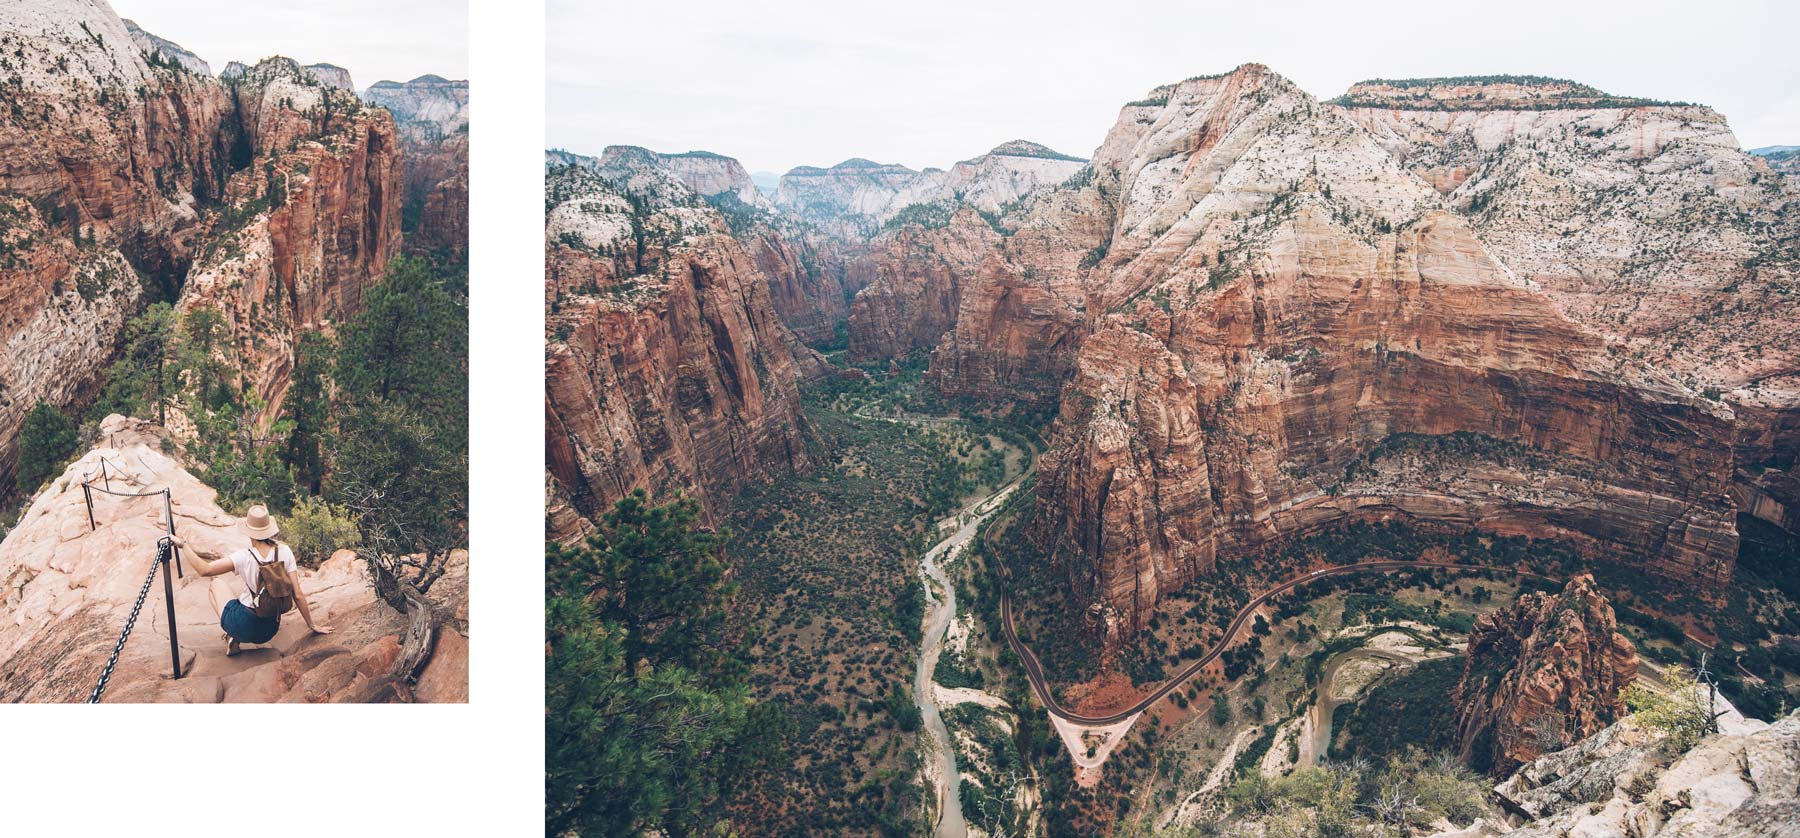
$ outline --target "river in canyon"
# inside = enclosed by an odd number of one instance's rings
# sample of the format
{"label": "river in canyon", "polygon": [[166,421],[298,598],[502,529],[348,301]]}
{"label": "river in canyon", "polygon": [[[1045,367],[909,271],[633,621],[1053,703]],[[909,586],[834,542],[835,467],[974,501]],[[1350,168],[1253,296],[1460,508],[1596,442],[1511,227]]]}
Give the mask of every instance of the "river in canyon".
{"label": "river in canyon", "polygon": [[1026,476],[1021,474],[990,495],[966,507],[955,516],[938,523],[935,532],[947,534],[928,550],[920,564],[920,578],[927,605],[926,625],[915,677],[914,692],[924,727],[936,744],[935,753],[930,758],[936,761],[937,793],[940,804],[940,818],[934,834],[940,838],[965,838],[967,829],[960,806],[960,781],[953,744],[935,701],[934,674],[948,629],[956,615],[955,586],[949,581],[945,568],[959,557],[985,522],[1000,510]]}

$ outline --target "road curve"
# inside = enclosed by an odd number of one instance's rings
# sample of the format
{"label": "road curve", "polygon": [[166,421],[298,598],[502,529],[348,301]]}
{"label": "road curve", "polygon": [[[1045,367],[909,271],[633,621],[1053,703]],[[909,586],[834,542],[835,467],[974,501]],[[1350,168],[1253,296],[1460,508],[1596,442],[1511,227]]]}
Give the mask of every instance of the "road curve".
{"label": "road curve", "polygon": [[1418,561],[1380,561],[1337,566],[1307,573],[1276,586],[1251,599],[1227,626],[1224,636],[1210,651],[1185,667],[1147,696],[1125,710],[1103,717],[1084,716],[1070,712],[1058,705],[1045,684],[1041,666],[1034,653],[1017,636],[1012,613],[1010,592],[1003,591],[1000,602],[1002,627],[1009,645],[1025,665],[1028,678],[1038,699],[1052,715],[1075,724],[1097,726],[1114,724],[1142,712],[1185,683],[1224,652],[1243,625],[1251,619],[1254,611],[1272,598],[1309,582],[1333,576],[1363,572],[1388,572],[1425,569],[1435,570],[1489,571],[1541,578],[1548,578],[1526,570]]}

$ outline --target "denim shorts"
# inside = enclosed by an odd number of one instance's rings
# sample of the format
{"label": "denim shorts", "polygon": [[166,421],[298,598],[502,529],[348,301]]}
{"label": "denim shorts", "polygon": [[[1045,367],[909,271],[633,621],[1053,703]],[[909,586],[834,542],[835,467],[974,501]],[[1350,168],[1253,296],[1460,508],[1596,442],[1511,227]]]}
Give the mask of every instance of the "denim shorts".
{"label": "denim shorts", "polygon": [[258,617],[237,599],[231,599],[224,608],[221,617],[221,626],[226,633],[241,643],[266,643],[275,637],[280,627],[280,616],[264,618]]}

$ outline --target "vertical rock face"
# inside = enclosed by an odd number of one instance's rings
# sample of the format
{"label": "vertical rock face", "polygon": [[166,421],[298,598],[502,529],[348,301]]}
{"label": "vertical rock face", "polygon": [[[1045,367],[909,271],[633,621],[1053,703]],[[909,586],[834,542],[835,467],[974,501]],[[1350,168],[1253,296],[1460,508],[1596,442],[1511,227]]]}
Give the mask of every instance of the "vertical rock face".
{"label": "vertical rock face", "polygon": [[[863,287],[852,307],[848,331],[853,359],[896,357],[918,349],[933,349],[960,322],[968,288],[979,288],[962,346],[954,346],[933,369],[960,364],[974,354],[1042,349],[1032,340],[1014,342],[1002,333],[1039,335],[1046,324],[1036,322],[1032,292],[1062,273],[1055,264],[1066,251],[1051,233],[1057,220],[1045,219],[1044,226],[1022,231],[1008,218],[1018,215],[1017,204],[1069,180],[1087,162],[1026,141],[1012,141],[947,170],[926,170],[899,189],[873,217],[882,220],[881,230],[850,268],[854,284]],[[1006,372],[958,371],[940,379],[942,389],[968,395],[986,395],[981,385],[1008,378]],[[1034,383],[1040,392],[1054,393],[1060,375],[1040,375],[1039,355],[1017,381]],[[999,248],[1004,238],[1016,232],[1018,248]],[[999,312],[993,311],[996,296],[1009,296]],[[994,326],[993,333],[980,333],[981,325]]]}
{"label": "vertical rock face", "polygon": [[379,280],[400,245],[401,155],[397,132],[388,112],[364,106],[354,95],[314,80],[290,59],[273,58],[253,67],[231,85],[250,137],[251,163],[232,177],[225,194],[225,207],[207,217],[205,246],[195,260],[177,306],[186,312],[205,307],[221,313],[234,340],[227,355],[272,413],[285,397],[297,334],[339,320],[358,309],[364,292]]}
{"label": "vertical rock face", "polygon": [[697,495],[713,509],[747,480],[807,465],[792,335],[774,312],[768,281],[723,216],[650,153],[621,152],[602,165],[554,167],[547,178],[546,256],[547,356],[546,446],[552,497],[564,498],[582,515],[591,519],[628,492],[642,488],[663,499],[678,493]]}
{"label": "vertical rock face", "polygon": [[466,80],[450,80],[428,74],[404,83],[380,81],[365,92],[365,100],[392,113],[400,134],[404,162],[404,197],[401,211],[409,249],[416,251],[442,250],[459,255],[465,251],[468,237],[469,125],[469,88]]}
{"label": "vertical rock face", "polygon": [[1628,640],[1617,632],[1613,609],[1594,587],[1593,577],[1585,573],[1570,580],[1559,594],[1525,593],[1512,607],[1480,616],[1470,634],[1465,670],[1454,697],[1459,708],[1458,727],[1464,758],[1498,776],[1524,764],[1601,731],[1627,713],[1621,695],[1636,677],[1638,659]]}
{"label": "vertical rock face", "polygon": [[750,254],[767,279],[773,307],[799,342],[820,345],[832,341],[848,316],[850,297],[858,287],[847,274],[845,255],[846,243],[816,226],[783,213],[759,192],[737,159],[699,150],[680,154],[662,154],[636,146],[608,146],[598,159],[560,150],[546,151],[546,166],[582,166],[594,169],[628,167],[635,161],[651,161],[720,212],[732,234]]}
{"label": "vertical rock face", "polygon": [[972,209],[960,209],[941,224],[905,224],[879,235],[850,267],[852,283],[862,287],[853,300],[849,316],[850,357],[854,360],[900,357],[916,349],[933,347],[957,322],[962,283],[975,274],[1001,236]]}
{"label": "vertical rock face", "polygon": [[1094,159],[1092,182],[1037,199],[1065,205],[1063,229],[1083,232],[1108,217],[1111,232],[1083,263],[1064,250],[1066,287],[1086,283],[1079,314],[1065,291],[1066,313],[1043,322],[1087,322],[1074,354],[1051,449],[1042,461],[1037,535],[1078,595],[1120,611],[1127,627],[1141,627],[1161,596],[1209,570],[1220,551],[1243,549],[1345,517],[1396,515],[1497,531],[1600,541],[1658,574],[1714,591],[1730,574],[1737,541],[1730,499],[1732,413],[1689,386],[1652,372],[1558,311],[1552,300],[1493,258],[1463,218],[1445,208],[1438,193],[1400,165],[1364,128],[1256,64],[1227,75],[1187,80],[1128,106]]}
{"label": "vertical rock face", "polygon": [[1800,297],[1800,192],[1757,157],[1743,153],[1722,116],[1706,107],[1612,96],[1574,83],[1528,76],[1359,83],[1336,102],[1346,116],[1367,128],[1388,151],[1445,195],[1447,206],[1466,216],[1491,253],[1514,273],[1537,284],[1565,315],[1617,344],[1617,351],[1666,372],[1732,407],[1739,421],[1735,487],[1743,510],[1779,523],[1797,518],[1794,462],[1800,451],[1793,430],[1800,417]]}
{"label": "vertical rock face", "polygon": [[24,415],[40,399],[61,406],[80,398],[110,357],[116,332],[137,306],[145,287],[176,288],[195,249],[200,208],[222,194],[227,175],[226,151],[236,133],[229,96],[215,81],[165,57],[186,52],[167,44],[154,65],[129,28],[103,4],[73,0],[27,0],[0,9],[0,479],[9,479],[16,457],[16,437]]}
{"label": "vertical rock face", "polygon": [[274,405],[285,391],[293,334],[351,312],[399,245],[399,143],[391,121],[341,90],[320,83],[289,58],[273,58],[233,73],[228,84],[209,78],[197,56],[117,18],[104,4],[79,0],[29,0],[0,10],[0,57],[6,106],[0,108],[0,384],[0,476],[10,474],[21,417],[40,399],[61,407],[77,406],[111,358],[120,326],[151,296],[176,299],[184,310],[207,305],[225,313],[235,341],[227,351],[243,365],[245,383]]}
{"label": "vertical rock face", "polygon": [[860,285],[846,267],[843,244],[808,224],[794,222],[776,214],[756,214],[757,222],[737,235],[767,279],[773,307],[798,341],[816,346],[832,342],[849,317],[851,298]]}

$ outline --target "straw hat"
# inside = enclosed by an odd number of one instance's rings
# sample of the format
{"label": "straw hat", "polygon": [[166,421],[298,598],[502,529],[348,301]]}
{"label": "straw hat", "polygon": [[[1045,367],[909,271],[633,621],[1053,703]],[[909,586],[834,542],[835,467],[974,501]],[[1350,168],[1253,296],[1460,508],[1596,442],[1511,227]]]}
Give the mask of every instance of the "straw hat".
{"label": "straw hat", "polygon": [[249,508],[243,523],[243,529],[252,539],[266,540],[275,538],[279,533],[279,528],[275,519],[267,510],[265,506],[259,504]]}

